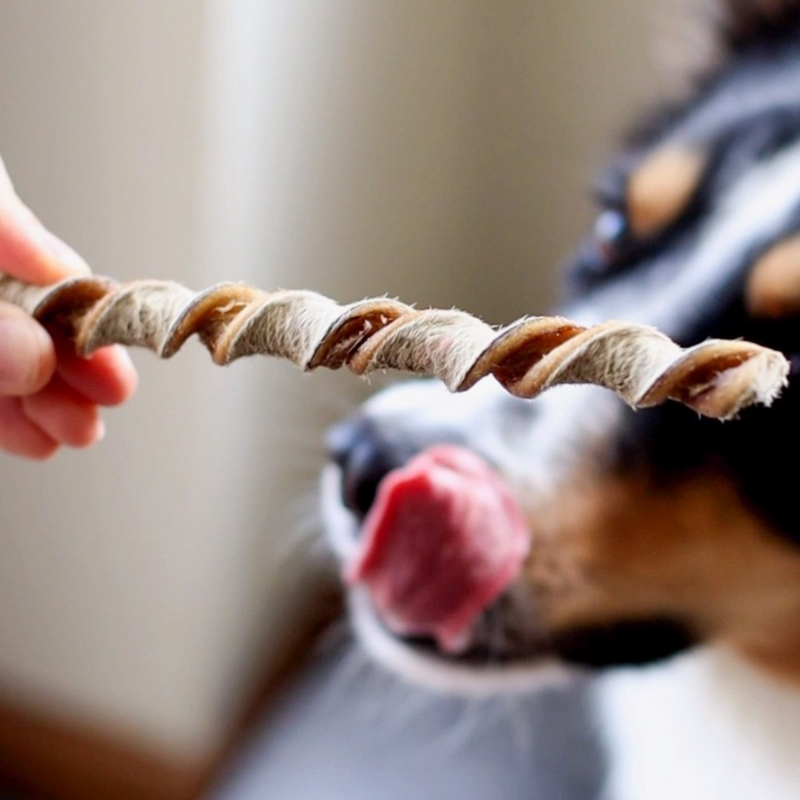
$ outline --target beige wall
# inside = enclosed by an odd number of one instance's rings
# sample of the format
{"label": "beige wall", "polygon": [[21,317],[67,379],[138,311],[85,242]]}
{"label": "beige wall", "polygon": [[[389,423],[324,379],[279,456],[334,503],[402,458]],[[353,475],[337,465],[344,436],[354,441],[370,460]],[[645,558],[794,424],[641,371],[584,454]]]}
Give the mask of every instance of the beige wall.
{"label": "beige wall", "polygon": [[[148,276],[179,279],[197,288],[219,280],[242,279],[264,286],[312,287],[343,300],[384,292],[423,304],[460,305],[498,322],[547,309],[553,297],[552,270],[590,215],[583,188],[622,117],[648,87],[644,66],[650,4],[635,0],[544,0],[498,3],[476,0],[207,0],[63,0],[5,0],[0,9],[0,149],[21,193],[49,225],[84,253],[97,271],[125,279]],[[260,656],[288,625],[304,528],[314,527],[313,485],[321,459],[321,430],[366,390],[348,375],[302,375],[286,364],[254,361],[217,369],[194,341],[169,363],[137,351],[142,387],[131,404],[107,414],[108,438],[90,453],[65,453],[44,466],[0,456],[0,688],[32,703],[102,721],[184,754],[214,745],[237,707]]]}

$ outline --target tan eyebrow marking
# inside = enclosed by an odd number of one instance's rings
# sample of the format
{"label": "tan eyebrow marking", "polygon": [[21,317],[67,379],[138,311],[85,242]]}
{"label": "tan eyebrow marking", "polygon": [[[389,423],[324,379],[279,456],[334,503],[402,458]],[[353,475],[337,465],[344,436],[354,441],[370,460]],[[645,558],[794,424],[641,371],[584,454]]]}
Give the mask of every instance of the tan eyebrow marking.
{"label": "tan eyebrow marking", "polygon": [[636,238],[647,238],[663,230],[676,220],[692,199],[701,179],[706,161],[700,152],[674,145],[666,145],[648,155],[629,177],[626,196],[628,217],[632,233]]}
{"label": "tan eyebrow marking", "polygon": [[766,318],[779,318],[800,314],[800,234],[794,234],[777,242],[758,258],[750,271],[745,288],[745,300],[748,312],[754,316]]}

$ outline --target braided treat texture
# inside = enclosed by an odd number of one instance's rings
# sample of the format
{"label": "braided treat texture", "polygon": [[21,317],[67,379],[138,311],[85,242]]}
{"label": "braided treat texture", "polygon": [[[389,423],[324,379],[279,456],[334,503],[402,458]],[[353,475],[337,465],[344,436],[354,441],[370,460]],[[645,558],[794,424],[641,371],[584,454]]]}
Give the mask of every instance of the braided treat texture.
{"label": "braided treat texture", "polygon": [[587,383],[611,389],[633,408],[653,406],[672,398],[703,415],[727,420],[752,403],[770,405],[786,384],[790,365],[781,353],[746,341],[709,340],[685,350],[652,327],[613,321],[586,328],[561,317],[526,317],[502,328],[493,327],[460,310],[416,309],[395,300],[378,298],[342,305],[313,291],[289,290],[266,292],[244,284],[224,283],[198,293],[172,281],[144,280],[121,284],[104,277],[75,278],[47,286],[33,286],[3,275],[0,279],[0,298],[21,306],[43,324],[74,341],[78,352],[85,355],[113,343],[148,348],[164,359],[173,355],[195,333],[220,365],[254,354],[284,357],[303,369],[348,367],[359,376],[377,370],[397,370],[440,378],[451,392],[465,391],[490,374],[511,394],[528,399],[555,385]]}

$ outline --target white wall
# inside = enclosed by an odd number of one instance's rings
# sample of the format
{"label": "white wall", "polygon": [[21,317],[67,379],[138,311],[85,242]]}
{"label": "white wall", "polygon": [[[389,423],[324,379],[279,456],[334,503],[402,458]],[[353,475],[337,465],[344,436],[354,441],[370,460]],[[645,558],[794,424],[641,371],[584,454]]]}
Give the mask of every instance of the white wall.
{"label": "white wall", "polygon": [[[552,269],[590,216],[583,187],[633,98],[644,94],[647,3],[636,0],[584,0],[493,3],[479,0],[170,0],[5,0],[0,9],[0,149],[24,199],[99,271],[121,279],[163,276],[197,287],[238,278],[266,287],[310,287],[344,300],[385,292],[419,304],[462,306],[496,322],[547,309],[553,297]],[[0,686],[31,703],[101,721],[186,755],[212,747],[234,713],[256,665],[286,625],[299,561],[282,559],[314,512],[311,497],[321,457],[321,431],[366,389],[351,375],[302,375],[286,364],[256,360],[221,369],[192,341],[169,363],[136,351],[142,386],[133,402],[107,414],[108,438],[91,452],[65,453],[46,466],[0,457]]]}

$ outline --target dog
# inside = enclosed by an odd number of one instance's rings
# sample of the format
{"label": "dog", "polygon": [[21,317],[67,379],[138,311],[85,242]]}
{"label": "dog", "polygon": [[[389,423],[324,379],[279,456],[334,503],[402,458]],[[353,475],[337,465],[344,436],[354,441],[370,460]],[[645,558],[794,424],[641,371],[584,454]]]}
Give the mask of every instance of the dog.
{"label": "dog", "polygon": [[[598,221],[565,267],[565,298],[557,313],[586,326],[616,318],[654,326],[685,347],[712,338],[744,338],[784,352],[793,366],[789,384],[771,408],[748,408],[733,422],[703,418],[675,402],[635,412],[608,390],[587,386],[558,387],[531,401],[515,399],[489,378],[464,394],[451,394],[435,380],[404,381],[379,393],[331,431],[322,497],[329,538],[347,576],[350,614],[357,637],[375,660],[408,679],[444,691],[471,694],[531,691],[587,669],[595,675],[595,718],[607,756],[604,796],[618,800],[738,798],[780,800],[800,797],[800,598],[800,506],[794,462],[800,452],[800,385],[793,378],[800,352],[800,0],[718,0],[712,22],[714,59],[675,97],[637,124],[597,181]],[[474,526],[490,537],[482,551]]]}

